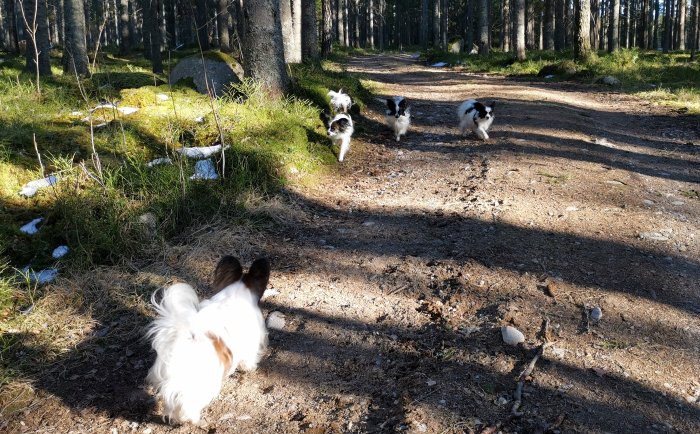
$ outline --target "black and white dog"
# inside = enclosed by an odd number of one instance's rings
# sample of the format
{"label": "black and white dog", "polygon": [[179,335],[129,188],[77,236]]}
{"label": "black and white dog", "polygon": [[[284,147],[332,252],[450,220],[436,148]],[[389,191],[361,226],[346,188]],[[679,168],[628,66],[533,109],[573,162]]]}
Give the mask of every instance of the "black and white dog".
{"label": "black and white dog", "polygon": [[345,113],[339,113],[331,119],[330,115],[323,111],[320,116],[327,128],[327,133],[333,144],[334,145],[339,145],[338,161],[342,162],[350,147],[351,137],[354,131],[353,121],[350,115]]}
{"label": "black and white dog", "polygon": [[462,102],[457,111],[459,122],[460,131],[463,136],[468,129],[474,132],[481,140],[488,140],[489,137],[487,132],[491,125],[494,119],[494,111],[495,101],[488,106],[473,99]]}
{"label": "black and white dog", "polygon": [[407,102],[405,98],[401,96],[396,96],[386,100],[387,105],[386,116],[386,123],[393,131],[397,142],[399,142],[401,135],[405,135],[410,125],[410,107],[407,106]]}

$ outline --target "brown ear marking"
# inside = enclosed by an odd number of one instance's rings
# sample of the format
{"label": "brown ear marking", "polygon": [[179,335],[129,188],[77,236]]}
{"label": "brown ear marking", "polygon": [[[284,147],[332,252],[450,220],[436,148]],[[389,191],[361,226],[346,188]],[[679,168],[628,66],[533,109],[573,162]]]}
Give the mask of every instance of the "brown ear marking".
{"label": "brown ear marking", "polygon": [[206,336],[211,340],[216,352],[219,359],[224,368],[224,379],[228,374],[232,364],[232,352],[226,345],[220,337],[211,332],[207,332]]}
{"label": "brown ear marking", "polygon": [[270,263],[268,259],[264,258],[261,258],[254,261],[247,274],[243,276],[243,282],[257,297],[259,301],[266,288],[269,281],[270,271]]}
{"label": "brown ear marking", "polygon": [[213,290],[217,292],[241,279],[243,273],[241,264],[235,257],[228,255],[221,258],[221,259],[217,265],[214,273]]}

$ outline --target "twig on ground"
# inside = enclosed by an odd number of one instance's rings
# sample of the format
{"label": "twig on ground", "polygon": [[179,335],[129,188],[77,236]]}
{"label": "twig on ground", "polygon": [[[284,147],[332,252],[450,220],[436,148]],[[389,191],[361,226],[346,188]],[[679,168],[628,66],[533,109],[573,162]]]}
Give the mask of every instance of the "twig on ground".
{"label": "twig on ground", "polygon": [[523,413],[519,412],[519,408],[522,403],[522,391],[525,381],[532,373],[538,360],[544,354],[544,350],[555,343],[548,341],[549,318],[544,318],[541,335],[542,335],[543,342],[538,349],[536,354],[523,371],[521,372],[514,396],[515,400],[511,410],[511,415],[515,417],[521,417]]}

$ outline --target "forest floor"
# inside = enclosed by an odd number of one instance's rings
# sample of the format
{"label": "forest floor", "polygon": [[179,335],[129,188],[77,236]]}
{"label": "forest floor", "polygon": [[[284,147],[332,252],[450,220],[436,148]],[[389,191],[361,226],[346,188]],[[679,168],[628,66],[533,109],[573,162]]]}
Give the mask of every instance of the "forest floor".
{"label": "forest floor", "polygon": [[[0,423],[5,432],[175,433],[198,432],[324,433],[329,432],[577,432],[581,433],[700,432],[700,122],[695,118],[598,86],[523,81],[426,67],[406,55],[376,55],[349,59],[348,71],[371,81],[378,93],[375,105],[355,120],[357,131],[345,163],[316,186],[291,185],[260,208],[276,221],[265,229],[233,227],[224,223],[195,229],[185,242],[165,246],[161,257],[142,269],[102,268],[88,275],[57,281],[54,291],[103,290],[106,309],[95,308],[87,336],[43,374],[29,374],[32,393],[16,395],[13,416]],[[165,424],[142,382],[155,355],[139,336],[152,314],[145,306],[127,306],[120,295],[174,280],[188,281],[206,294],[215,263],[222,254],[235,254],[246,264],[262,254],[272,258],[271,288],[280,292],[262,302],[265,315],[277,310],[285,316],[285,326],[270,331],[269,349],[256,372],[236,374],[226,381],[221,395],[204,411],[205,431],[189,426],[174,427]],[[490,142],[457,135],[456,104],[468,98],[497,101]],[[413,124],[407,136],[397,143],[383,123],[384,97],[406,95],[412,108]],[[524,383],[518,417],[512,414],[518,377],[546,339],[548,344]],[[505,324],[523,331],[527,341],[516,348],[504,344],[500,333]],[[603,311],[597,323],[588,315],[595,306]],[[547,323],[547,337],[538,334]]]}

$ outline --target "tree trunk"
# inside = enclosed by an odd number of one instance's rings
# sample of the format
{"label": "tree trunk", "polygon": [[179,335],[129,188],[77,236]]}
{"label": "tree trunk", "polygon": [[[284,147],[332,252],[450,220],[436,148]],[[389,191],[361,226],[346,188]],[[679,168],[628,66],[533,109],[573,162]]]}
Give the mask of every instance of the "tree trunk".
{"label": "tree trunk", "polygon": [[354,6],[354,14],[353,19],[354,17],[353,41],[352,45],[356,48],[359,48],[360,36],[360,23],[359,14],[360,16],[359,9],[359,0],[353,0]]}
{"label": "tree trunk", "polygon": [[27,50],[26,55],[26,67],[27,71],[43,76],[51,75],[50,58],[50,46],[47,15],[46,2],[42,0],[24,0],[20,4],[26,19],[24,30]]}
{"label": "tree trunk", "polygon": [[119,18],[118,22],[119,26],[120,38],[119,52],[122,55],[128,54],[131,50],[131,36],[129,18],[129,0],[119,0]]}
{"label": "tree trunk", "polygon": [[448,28],[449,24],[448,15],[448,0],[442,0],[441,5],[442,3],[441,22],[441,37],[442,41],[441,45],[443,50],[447,50],[448,36]]}
{"label": "tree trunk", "polygon": [[246,75],[259,82],[274,96],[281,97],[288,88],[290,83],[284,61],[284,54],[281,24],[279,12],[280,8],[279,0],[245,0],[242,6],[243,15],[245,18],[243,34],[241,35],[244,64]]}
{"label": "tree trunk", "polygon": [[16,18],[15,0],[4,0],[4,9],[5,27],[7,34],[7,40],[5,48],[8,52],[15,53],[19,53],[18,34],[18,28]]}
{"label": "tree trunk", "polygon": [[332,52],[333,32],[332,0],[322,0],[322,19],[323,23],[322,32],[321,55],[325,58]]}
{"label": "tree trunk", "polygon": [[196,29],[196,34],[199,46],[205,51],[210,49],[209,32],[208,1],[206,0],[196,0],[196,5],[194,9],[194,17]]}
{"label": "tree trunk", "polygon": [[619,49],[619,30],[620,0],[611,0],[611,5],[610,18],[608,32],[608,52],[612,53]]}
{"label": "tree trunk", "polygon": [[490,48],[489,44],[488,25],[488,0],[480,0],[479,5],[478,23],[477,23],[479,39],[478,40],[479,51],[479,55],[488,56]]}
{"label": "tree trunk", "polygon": [[63,70],[65,74],[84,76],[89,75],[89,62],[85,40],[85,17],[83,0],[64,0],[65,34],[65,43],[63,55]]}
{"label": "tree trunk", "polygon": [[373,49],[375,48],[375,5],[374,0],[368,0],[368,26],[367,30],[368,36],[367,41],[370,48]]}
{"label": "tree trunk", "polygon": [[420,44],[423,49],[427,49],[428,44],[429,24],[429,0],[421,0],[420,4],[421,8],[420,25],[420,39],[419,37]]}
{"label": "tree trunk", "polygon": [[440,0],[434,0],[433,7],[433,39],[432,43],[434,48],[439,47],[440,43],[440,15],[441,11],[440,6]]}
{"label": "tree trunk", "polygon": [[163,68],[161,52],[162,31],[163,19],[162,12],[163,0],[149,0],[150,11],[149,11],[151,28],[150,33],[150,45],[152,68],[153,73],[163,73]]}
{"label": "tree trunk", "polygon": [[559,51],[564,50],[566,46],[566,24],[565,20],[566,12],[566,0],[555,0],[555,29],[554,48]]}
{"label": "tree trunk", "polygon": [[[283,41],[284,45],[284,57],[286,63],[297,63],[301,62],[301,47],[297,45],[297,41],[295,33],[295,20],[300,17],[295,17],[293,13],[294,1],[291,0],[280,0],[280,17]],[[300,0],[295,0],[297,3]]]}
{"label": "tree trunk", "polygon": [[694,9],[694,14],[693,25],[691,35],[691,39],[692,45],[690,57],[691,60],[695,60],[697,51],[698,51],[700,43],[700,0],[695,0]]}
{"label": "tree trunk", "polygon": [[386,15],[385,17],[386,9],[386,0],[379,0],[379,20],[378,27],[379,49],[381,50],[385,49],[386,45],[387,36],[386,31]]}
{"label": "tree trunk", "polygon": [[229,31],[229,23],[230,15],[228,7],[230,2],[227,0],[216,0],[216,12],[217,10],[216,20],[219,49],[223,52],[231,53],[232,49]]}
{"label": "tree trunk", "polygon": [[501,13],[501,22],[502,26],[500,35],[501,39],[501,48],[503,52],[509,52],[511,48],[512,21],[510,12],[511,8],[511,0],[503,0],[503,7]]}
{"label": "tree trunk", "polygon": [[516,24],[515,28],[516,38],[515,45],[516,43],[516,55],[518,60],[522,61],[526,60],[525,28],[525,0],[515,0],[516,13]]}
{"label": "tree trunk", "polygon": [[662,47],[663,53],[669,53],[671,46],[671,18],[668,12],[671,8],[671,4],[672,0],[665,0],[664,7],[664,28],[663,49]]}
{"label": "tree trunk", "polygon": [[537,49],[537,45],[535,35],[535,20],[536,16],[535,11],[535,1],[531,0],[526,0],[526,48],[530,50]]}
{"label": "tree trunk", "polygon": [[165,36],[167,47],[173,51],[178,45],[178,40],[177,15],[177,10],[178,8],[176,0],[165,0],[164,3],[165,27]]}
{"label": "tree trunk", "polygon": [[574,48],[575,59],[583,60],[588,60],[591,55],[590,24],[591,17],[590,0],[578,0],[577,15],[577,25],[576,42]]}
{"label": "tree trunk", "polygon": [[544,50],[552,50],[554,47],[554,26],[555,0],[545,0],[544,20],[543,33],[543,46]]}
{"label": "tree trunk", "polygon": [[474,27],[475,20],[474,19],[474,4],[476,0],[466,0],[465,33],[465,49],[467,53],[471,53],[473,49],[474,41],[474,36],[475,32]]}
{"label": "tree trunk", "polygon": [[679,0],[678,13],[678,50],[686,50],[686,45],[685,41],[686,39],[686,4],[687,0]]}
{"label": "tree trunk", "polygon": [[301,28],[302,26],[302,61],[313,61],[317,60],[319,56],[316,8],[316,4],[315,0],[303,0],[302,5],[303,10]]}

